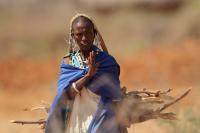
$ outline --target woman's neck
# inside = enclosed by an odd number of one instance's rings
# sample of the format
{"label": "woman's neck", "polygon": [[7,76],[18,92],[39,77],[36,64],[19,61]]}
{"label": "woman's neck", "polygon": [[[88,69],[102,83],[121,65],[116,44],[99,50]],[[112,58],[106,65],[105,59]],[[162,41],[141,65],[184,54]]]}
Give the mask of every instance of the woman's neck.
{"label": "woman's neck", "polygon": [[92,48],[88,49],[90,50],[85,51],[81,51],[82,54],[84,59],[88,59],[90,55],[90,53],[92,50]]}

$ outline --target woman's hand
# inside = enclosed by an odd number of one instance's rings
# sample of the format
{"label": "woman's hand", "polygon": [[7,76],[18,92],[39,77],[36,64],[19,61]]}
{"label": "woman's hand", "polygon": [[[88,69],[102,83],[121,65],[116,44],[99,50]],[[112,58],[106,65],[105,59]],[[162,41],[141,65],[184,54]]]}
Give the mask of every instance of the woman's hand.
{"label": "woman's hand", "polygon": [[[83,77],[75,82],[74,82],[76,86],[76,88],[78,91],[82,91],[81,90],[88,81],[91,78],[95,75],[100,63],[96,63],[96,58],[95,60],[96,56],[96,54],[93,50],[92,53],[91,51],[88,59],[88,63],[89,69],[87,74]],[[76,96],[77,92],[76,90],[75,92],[75,87],[74,89],[72,85],[72,89],[69,90],[68,93],[67,93],[70,98],[74,98]]]}
{"label": "woman's hand", "polygon": [[99,63],[96,63],[96,54],[93,50],[92,53],[91,51],[88,59],[88,63],[89,69],[87,74],[85,75],[91,78],[92,77],[95,75],[97,70],[99,66]]}

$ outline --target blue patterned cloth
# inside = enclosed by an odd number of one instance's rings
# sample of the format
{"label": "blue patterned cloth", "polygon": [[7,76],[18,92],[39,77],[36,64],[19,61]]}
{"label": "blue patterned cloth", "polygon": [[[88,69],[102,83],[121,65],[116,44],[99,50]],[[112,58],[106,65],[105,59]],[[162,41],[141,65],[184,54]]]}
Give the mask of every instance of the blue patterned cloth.
{"label": "blue patterned cloth", "polygon": [[[86,88],[93,92],[101,97],[98,106],[98,108],[88,129],[87,133],[120,133],[118,124],[115,119],[115,115],[112,109],[111,105],[112,101],[121,100],[120,82],[119,80],[120,68],[119,66],[113,57],[106,53],[101,51],[96,47],[92,48],[97,52],[96,58],[96,62],[101,63],[96,73],[92,79],[87,83]],[[64,106],[62,100],[66,95],[66,91],[70,88],[71,84],[84,76],[87,72],[89,68],[81,68],[66,64],[65,65],[62,61],[61,65],[61,69],[60,76],[58,82],[58,87],[57,94],[51,106],[46,125],[45,133],[64,133],[66,122],[66,115],[70,108],[71,107],[67,108],[65,104]]]}

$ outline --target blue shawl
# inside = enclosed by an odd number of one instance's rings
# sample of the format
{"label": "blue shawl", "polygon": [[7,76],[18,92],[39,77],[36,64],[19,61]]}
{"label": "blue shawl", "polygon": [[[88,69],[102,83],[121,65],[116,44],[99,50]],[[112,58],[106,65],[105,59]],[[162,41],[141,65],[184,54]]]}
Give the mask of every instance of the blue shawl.
{"label": "blue shawl", "polygon": [[[104,52],[100,51],[98,51],[96,57],[96,62],[99,62],[100,64],[96,73],[90,81],[86,84],[86,88],[93,92],[94,93],[100,96],[101,98],[99,102],[98,108],[96,112],[88,130],[87,133],[119,133],[118,129],[118,125],[115,119],[115,115],[111,107],[111,102],[115,100],[121,100],[120,82],[119,80],[120,68],[118,64],[112,56]],[[46,125],[45,132],[46,133],[64,133],[66,122],[66,116],[70,110],[70,107],[66,107],[66,105],[63,105],[62,99],[66,96],[66,93],[70,87],[73,82],[76,81],[81,78],[87,73],[88,69],[89,68],[82,69],[68,64],[64,64],[62,61],[61,66],[61,70],[57,88],[57,94],[51,106]],[[110,128],[106,128],[108,123],[111,123],[109,127]]]}

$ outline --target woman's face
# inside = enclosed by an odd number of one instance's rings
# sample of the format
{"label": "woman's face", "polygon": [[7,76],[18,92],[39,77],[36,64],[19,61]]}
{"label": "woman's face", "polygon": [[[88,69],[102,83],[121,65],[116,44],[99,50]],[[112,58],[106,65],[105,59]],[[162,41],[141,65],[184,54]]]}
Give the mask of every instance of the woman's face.
{"label": "woman's face", "polygon": [[81,51],[85,52],[89,50],[90,50],[91,46],[93,45],[94,37],[95,37],[94,28],[92,24],[88,22],[84,22],[80,21],[72,25],[72,32],[73,36]]}

